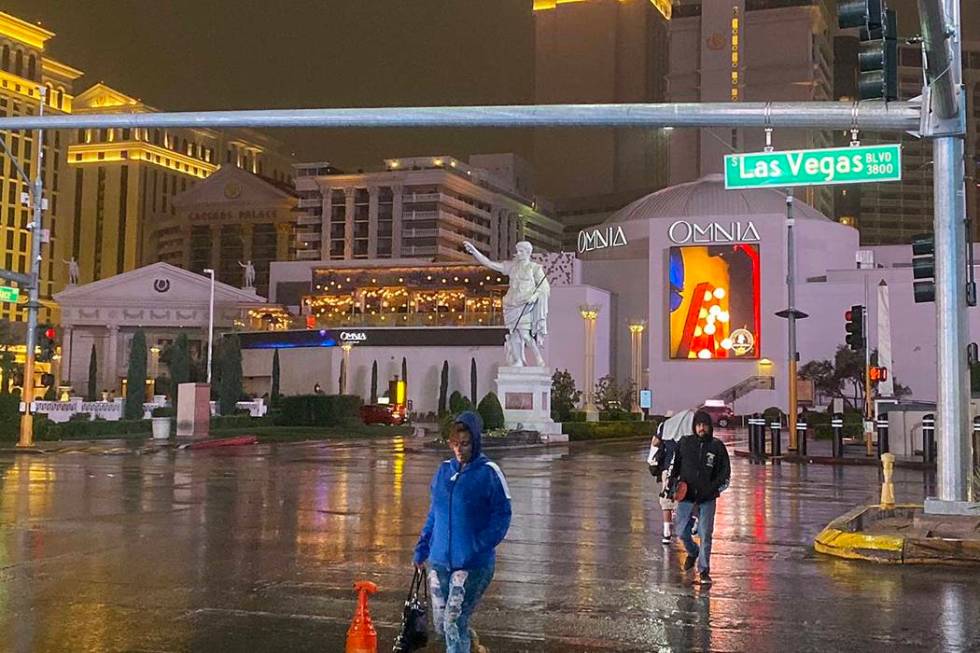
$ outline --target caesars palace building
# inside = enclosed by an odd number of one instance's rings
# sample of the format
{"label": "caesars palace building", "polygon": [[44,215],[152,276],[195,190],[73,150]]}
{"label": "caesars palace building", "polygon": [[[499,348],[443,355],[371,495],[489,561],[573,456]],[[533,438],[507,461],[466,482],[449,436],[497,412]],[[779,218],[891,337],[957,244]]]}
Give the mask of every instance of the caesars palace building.
{"label": "caesars palace building", "polygon": [[[722,399],[744,413],[787,404],[787,325],[776,313],[787,308],[787,202],[777,190],[725,190],[721,177],[712,175],[647,195],[579,234],[577,253],[535,253],[551,282],[547,362],[553,368],[569,370],[580,389],[586,384],[588,341],[585,315],[594,316],[594,380],[609,374],[651,389],[653,413],[698,406],[708,399]],[[470,395],[472,369],[476,370],[477,395],[494,390],[505,332],[500,308],[508,279],[469,260],[436,262],[402,258],[271,262],[268,297],[218,284],[219,330],[241,332],[246,390],[260,395],[270,390],[273,351],[280,350],[281,390],[287,394],[310,392],[317,382],[327,393],[340,391],[342,360],[348,358],[347,391],[369,399],[373,368],[377,369],[377,388],[383,393],[389,379],[407,373],[408,397],[417,413],[436,410],[442,366],[449,364],[449,389]],[[797,322],[799,363],[832,358],[845,337],[844,314],[852,305],[868,304],[866,327],[872,349],[891,339],[890,377],[911,389],[914,400],[936,400],[936,343],[934,305],[913,303],[910,246],[890,246],[860,249],[857,230],[829,219],[798,200],[793,204],[796,257],[796,308],[809,316]],[[128,345],[126,337],[139,320],[160,319],[160,339],[174,338],[167,319],[206,335],[207,278],[161,262],[105,281],[97,293],[83,285],[61,292],[67,328],[76,332],[67,381],[83,386],[90,348],[109,321],[119,341],[111,351],[121,374]],[[167,302],[167,310],[141,311],[148,295]],[[878,307],[888,305],[888,320]]]}

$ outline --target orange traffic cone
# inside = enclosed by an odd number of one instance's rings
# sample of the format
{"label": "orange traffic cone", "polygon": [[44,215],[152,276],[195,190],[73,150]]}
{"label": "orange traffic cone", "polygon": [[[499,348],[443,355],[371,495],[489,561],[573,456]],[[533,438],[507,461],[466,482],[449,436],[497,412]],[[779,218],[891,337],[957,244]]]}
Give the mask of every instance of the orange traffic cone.
{"label": "orange traffic cone", "polygon": [[379,591],[375,583],[368,581],[359,581],[354,584],[354,588],[358,593],[358,605],[350,627],[347,634],[345,653],[377,653],[377,634],[372,622],[368,607],[368,596]]}

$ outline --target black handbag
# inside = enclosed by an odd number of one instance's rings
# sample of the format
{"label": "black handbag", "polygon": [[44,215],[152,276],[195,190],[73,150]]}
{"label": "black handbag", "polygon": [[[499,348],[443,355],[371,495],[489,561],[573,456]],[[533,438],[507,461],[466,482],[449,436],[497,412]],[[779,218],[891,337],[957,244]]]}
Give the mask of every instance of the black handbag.
{"label": "black handbag", "polygon": [[393,653],[408,653],[425,647],[428,642],[428,620],[429,598],[424,569],[416,568],[408,596],[404,604],[401,628],[393,646]]}

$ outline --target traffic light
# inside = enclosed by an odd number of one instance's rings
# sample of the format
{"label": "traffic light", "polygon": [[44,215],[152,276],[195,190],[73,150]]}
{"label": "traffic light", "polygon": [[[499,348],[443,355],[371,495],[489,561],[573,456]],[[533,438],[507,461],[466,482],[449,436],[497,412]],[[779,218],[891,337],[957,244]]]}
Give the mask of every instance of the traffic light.
{"label": "traffic light", "polygon": [[845,330],[847,334],[845,340],[847,345],[854,351],[859,351],[864,348],[865,328],[864,322],[865,308],[863,305],[853,305],[845,314],[846,325]]}
{"label": "traffic light", "polygon": [[40,362],[50,362],[53,358],[57,345],[57,331],[52,325],[41,325],[37,327],[37,345],[39,349],[35,359]]}
{"label": "traffic light", "polygon": [[838,24],[843,29],[858,27],[860,40],[858,54],[859,73],[858,80],[858,92],[860,100],[881,99],[890,101],[898,99],[897,50],[897,19],[894,11],[887,9],[884,0],[841,0],[838,4]]}
{"label": "traffic light", "polygon": [[933,302],[935,298],[935,269],[934,234],[919,234],[912,238],[913,291],[915,303]]}
{"label": "traffic light", "polygon": [[871,382],[882,382],[887,380],[887,368],[878,366],[874,366],[869,369],[869,374]]}

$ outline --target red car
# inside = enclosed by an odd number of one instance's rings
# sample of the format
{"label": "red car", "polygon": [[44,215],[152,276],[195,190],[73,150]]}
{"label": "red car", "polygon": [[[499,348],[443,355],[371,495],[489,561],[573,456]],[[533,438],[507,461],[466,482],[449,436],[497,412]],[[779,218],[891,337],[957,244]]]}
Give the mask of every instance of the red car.
{"label": "red car", "polygon": [[397,425],[403,424],[406,420],[406,415],[403,409],[396,405],[386,404],[376,404],[372,405],[363,405],[360,410],[360,414],[362,421],[366,424],[374,424]]}
{"label": "red car", "polygon": [[726,428],[730,425],[734,425],[735,417],[734,412],[730,406],[722,404],[720,405],[703,405],[698,410],[708,413],[711,417],[715,425],[720,428]]}

